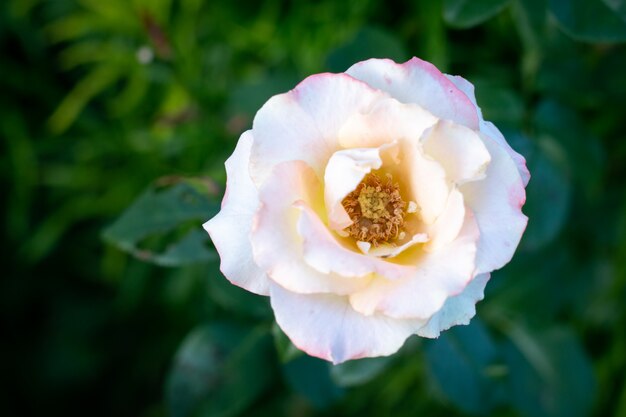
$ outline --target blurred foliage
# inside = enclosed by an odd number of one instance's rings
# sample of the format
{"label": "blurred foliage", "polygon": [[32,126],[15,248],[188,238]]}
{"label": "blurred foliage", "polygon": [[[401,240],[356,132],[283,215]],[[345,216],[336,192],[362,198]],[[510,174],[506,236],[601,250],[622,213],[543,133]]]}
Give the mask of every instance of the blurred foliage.
{"label": "blurred foliage", "polygon": [[[0,3],[0,171],[5,271],[0,292],[3,341],[1,350],[6,382],[0,392],[4,415],[185,416],[358,416],[626,416],[626,146],[624,126],[626,107],[626,2],[619,0],[504,0],[322,1],[80,0],[6,0]],[[333,365],[299,353],[274,324],[268,301],[230,285],[219,273],[217,256],[199,225],[217,211],[225,178],[223,163],[258,108],[270,95],[287,90],[310,73],[341,70],[367,57],[389,57],[401,62],[414,54],[473,82],[486,118],[493,121],[526,157],[533,176],[528,188],[528,230],[512,263],[494,274],[472,324],[447,331],[437,340],[410,339],[397,355]]]}

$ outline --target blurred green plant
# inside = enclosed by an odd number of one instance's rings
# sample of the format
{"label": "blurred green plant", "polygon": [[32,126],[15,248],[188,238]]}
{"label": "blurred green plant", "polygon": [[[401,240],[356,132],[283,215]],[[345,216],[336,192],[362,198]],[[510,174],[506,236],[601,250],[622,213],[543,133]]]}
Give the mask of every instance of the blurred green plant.
{"label": "blurred green plant", "polygon": [[[626,96],[626,8],[621,0],[417,0],[410,2],[252,1],[144,0],[8,0],[0,4],[0,150],[1,208],[9,273],[0,295],[3,324],[9,341],[3,349],[12,383],[0,395],[8,415],[74,414],[152,416],[378,415],[619,416],[626,414],[626,309],[626,148],[623,125]],[[531,221],[517,256],[505,269],[494,274],[472,325],[453,329],[434,341],[412,338],[397,355],[333,366],[300,353],[275,325],[268,301],[231,285],[219,274],[219,261],[200,225],[217,211],[224,184],[223,162],[264,101],[311,73],[342,70],[365,57],[387,57],[400,60],[417,55],[473,82],[485,117],[501,127],[509,141],[527,157],[532,176],[525,210]]]}

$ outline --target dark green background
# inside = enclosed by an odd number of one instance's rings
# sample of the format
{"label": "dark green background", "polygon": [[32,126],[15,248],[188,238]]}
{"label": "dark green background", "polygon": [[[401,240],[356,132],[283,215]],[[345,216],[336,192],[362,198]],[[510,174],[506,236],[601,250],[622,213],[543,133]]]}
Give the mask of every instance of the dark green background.
{"label": "dark green background", "polygon": [[[360,1],[42,0],[5,0],[0,3],[0,204],[2,241],[0,414],[10,416],[384,416],[626,416],[626,36],[626,2],[622,0],[453,0]],[[223,163],[263,102],[273,94],[291,89],[303,77],[320,71],[342,71],[355,62],[370,57],[389,57],[401,62],[414,55],[434,63],[445,72],[462,75],[475,84],[479,106],[526,158],[532,175],[525,212],[531,220],[514,261],[494,275],[471,326],[453,328],[434,341],[414,337],[393,357],[350,362],[337,367],[299,354],[275,326],[267,301],[231,286],[219,275],[215,253],[199,225],[218,210],[225,178]]]}

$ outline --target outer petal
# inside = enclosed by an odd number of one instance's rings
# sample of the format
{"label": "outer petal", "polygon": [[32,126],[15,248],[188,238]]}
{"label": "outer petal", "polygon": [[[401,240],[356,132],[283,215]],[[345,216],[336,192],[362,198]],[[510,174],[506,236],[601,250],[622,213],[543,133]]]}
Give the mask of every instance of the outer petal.
{"label": "outer petal", "polygon": [[220,255],[220,270],[232,283],[252,292],[262,295],[269,295],[268,279],[264,271],[257,266],[253,259],[249,237],[255,212],[259,204],[257,191],[248,173],[250,150],[254,139],[250,130],[241,135],[234,152],[225,164],[227,173],[227,186],[222,205],[221,211],[204,225]]}
{"label": "outer petal", "polygon": [[476,107],[466,95],[461,91],[433,65],[416,57],[400,65],[388,59],[372,59],[358,63],[349,68],[346,73],[374,87],[387,92],[393,97],[405,103],[415,103],[427,109],[437,117],[454,121],[473,129],[478,129],[479,118]]}
{"label": "outer petal", "polygon": [[301,212],[297,205],[303,203],[314,207],[322,202],[322,194],[321,185],[312,169],[301,161],[283,162],[276,166],[267,182],[258,194],[261,204],[256,216],[251,236],[251,240],[255,262],[268,274],[271,279],[290,291],[301,293],[323,293],[348,294],[364,287],[369,281],[370,277],[356,278],[346,278],[336,274],[320,272],[308,265],[303,257],[302,239],[297,232],[297,225]]}
{"label": "outer petal", "polygon": [[491,274],[486,273],[477,276],[469,283],[462,293],[447,299],[443,307],[436,314],[432,316],[428,323],[416,333],[423,337],[435,338],[439,336],[440,332],[446,330],[455,325],[467,325],[476,312],[476,303],[484,298],[484,290]]}
{"label": "outer petal", "polygon": [[302,212],[298,224],[298,230],[303,239],[303,255],[306,262],[320,273],[334,273],[348,277],[364,277],[375,273],[390,279],[398,279],[416,274],[416,267],[412,265],[401,265],[389,262],[374,256],[369,256],[349,249],[340,244],[318,217],[306,204],[300,203],[295,204]]}
{"label": "outer petal", "polygon": [[307,78],[289,92],[272,97],[256,114],[253,124],[254,142],[251,159],[251,175],[257,185],[263,184],[274,166],[280,162],[292,160],[302,160],[312,167],[321,179],[323,170],[330,155],[338,149],[337,133],[345,121],[354,114],[367,111],[373,103],[387,97],[385,93],[373,89],[364,83],[344,74],[318,74]]}
{"label": "outer petal", "polygon": [[454,241],[433,253],[424,252],[417,262],[418,269],[416,274],[409,278],[392,281],[378,277],[365,289],[350,296],[351,305],[358,311],[367,315],[379,312],[393,318],[415,318],[427,320],[441,308],[448,297],[459,294],[474,276],[474,261],[476,253],[476,242],[478,238],[478,230],[473,216],[468,211],[462,231]]}
{"label": "outer petal", "polygon": [[484,180],[467,183],[461,186],[460,190],[463,194],[467,205],[474,212],[480,231],[476,263],[477,273],[490,272],[503,266],[510,261],[526,227],[528,218],[520,211],[526,199],[524,185],[516,166],[505,149],[490,137],[480,135],[492,157]]}
{"label": "outer petal", "polygon": [[482,114],[475,98],[474,87],[469,81],[459,76],[447,75],[445,76],[458,87],[477,107],[480,120],[479,121],[479,127],[481,132],[491,137],[501,146],[503,147],[515,163],[525,186],[528,184],[530,178],[530,174],[527,168],[525,158],[521,155],[512,149],[503,136],[493,123],[484,121]]}
{"label": "outer petal", "polygon": [[439,162],[445,170],[448,179],[458,184],[473,180],[484,178],[484,173],[491,158],[487,150],[476,132],[464,126],[443,120],[435,125],[425,136],[422,140],[425,153],[429,155]]}
{"label": "outer petal", "polygon": [[324,196],[330,227],[337,231],[341,231],[352,224],[352,221],[346,212],[342,204],[343,199],[356,188],[365,176],[373,170],[379,169],[383,164],[382,152],[393,148],[397,155],[397,144],[387,144],[376,148],[355,148],[337,151],[330,158],[324,174]]}
{"label": "outer petal", "polygon": [[304,295],[290,292],[275,284],[270,289],[272,306],[278,324],[296,346],[310,355],[331,361],[336,364],[352,359],[389,355],[396,352],[410,335],[423,325],[424,321],[414,320],[398,320],[379,315],[364,316],[353,310],[345,297],[327,294]]}

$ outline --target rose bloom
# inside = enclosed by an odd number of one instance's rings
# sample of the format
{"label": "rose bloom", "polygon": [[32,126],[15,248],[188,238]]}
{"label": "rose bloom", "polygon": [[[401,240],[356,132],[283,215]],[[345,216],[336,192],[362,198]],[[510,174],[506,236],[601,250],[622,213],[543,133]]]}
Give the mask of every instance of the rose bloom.
{"label": "rose bloom", "polygon": [[232,156],[226,161],[227,187],[220,212],[204,225],[221,257],[221,271],[234,284],[252,292],[269,297],[279,326],[298,348],[314,356],[338,363],[351,359],[388,355],[397,351],[411,334],[433,338],[452,326],[469,323],[492,272],[510,261],[528,221],[522,211],[529,174],[523,157],[516,153],[493,124],[484,120],[475,99],[473,85],[461,77],[446,75],[429,63],[415,57],[402,65],[382,58],[356,63],[344,73],[311,75],[289,92],[271,97],[256,114],[252,129],[242,134]]}

